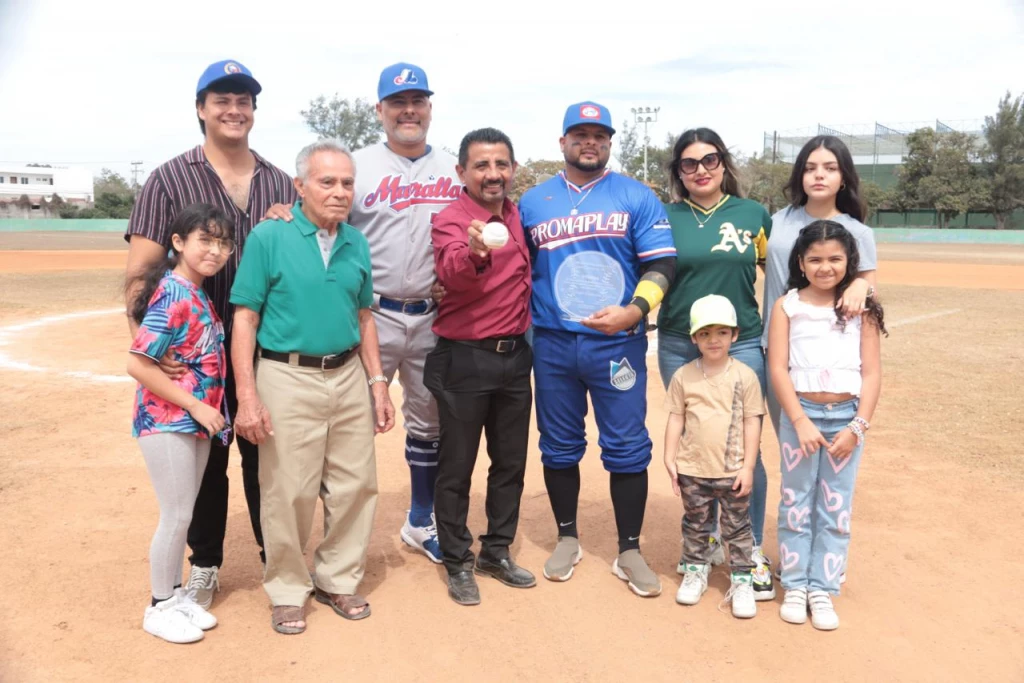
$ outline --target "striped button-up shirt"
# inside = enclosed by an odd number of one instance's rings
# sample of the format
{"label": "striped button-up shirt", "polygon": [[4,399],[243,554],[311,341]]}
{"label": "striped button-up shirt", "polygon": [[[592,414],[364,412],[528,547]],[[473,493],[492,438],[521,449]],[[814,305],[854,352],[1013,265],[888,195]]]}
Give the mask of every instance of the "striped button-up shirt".
{"label": "striped button-up shirt", "polygon": [[221,208],[234,223],[236,249],[221,271],[204,281],[204,286],[217,312],[224,322],[226,334],[230,335],[234,307],[229,302],[230,292],[247,236],[262,219],[273,204],[291,204],[298,198],[290,177],[254,152],[256,166],[250,185],[248,206],[240,210],[228,195],[221,180],[207,159],[201,144],[155,169],[145,183],[131,213],[125,239],[130,241],[131,235],[141,235],[170,249],[170,225],[183,208],[193,203],[207,203]]}

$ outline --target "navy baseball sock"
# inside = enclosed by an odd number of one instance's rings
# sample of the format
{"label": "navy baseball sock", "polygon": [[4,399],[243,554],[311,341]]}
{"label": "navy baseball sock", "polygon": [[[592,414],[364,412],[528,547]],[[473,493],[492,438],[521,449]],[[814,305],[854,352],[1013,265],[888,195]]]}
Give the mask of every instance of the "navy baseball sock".
{"label": "navy baseball sock", "polygon": [[424,441],[407,436],[406,440],[405,455],[410,468],[411,486],[411,507],[409,515],[409,521],[413,526],[424,527],[432,525],[431,514],[433,510],[435,484],[438,466],[438,440]]}
{"label": "navy baseball sock", "polygon": [[578,538],[576,519],[580,486],[580,472],[578,464],[564,469],[554,469],[546,466],[543,468],[545,484],[558,528],[558,535]]}
{"label": "navy baseball sock", "polygon": [[635,473],[610,473],[610,490],[619,537],[619,553],[631,549],[639,549],[639,539],[643,523],[648,492],[648,475],[646,470]]}

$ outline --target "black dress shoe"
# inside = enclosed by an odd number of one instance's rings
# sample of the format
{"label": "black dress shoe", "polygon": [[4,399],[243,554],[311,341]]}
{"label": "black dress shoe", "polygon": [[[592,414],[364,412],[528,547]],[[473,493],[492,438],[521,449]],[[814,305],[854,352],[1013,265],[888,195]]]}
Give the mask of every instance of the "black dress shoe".
{"label": "black dress shoe", "polygon": [[452,600],[461,605],[467,605],[467,606],[480,604],[480,594],[473,573],[469,571],[460,571],[448,575],[448,593]]}
{"label": "black dress shoe", "polygon": [[536,585],[536,579],[532,573],[516,565],[510,557],[499,560],[488,559],[481,556],[477,561],[475,568],[477,574],[493,577],[507,586],[518,588],[528,588]]}

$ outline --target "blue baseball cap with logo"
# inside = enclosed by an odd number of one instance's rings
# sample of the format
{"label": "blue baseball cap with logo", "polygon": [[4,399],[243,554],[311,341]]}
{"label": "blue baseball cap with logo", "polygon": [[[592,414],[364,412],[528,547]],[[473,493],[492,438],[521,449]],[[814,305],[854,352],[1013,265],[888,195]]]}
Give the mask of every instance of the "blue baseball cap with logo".
{"label": "blue baseball cap with logo", "polygon": [[239,62],[234,60],[224,60],[209,65],[199,79],[196,91],[197,95],[204,90],[208,89],[214,83],[226,80],[236,81],[246,86],[254,96],[261,92],[261,85],[253,78],[251,71]]}
{"label": "blue baseball cap with logo", "polygon": [[586,124],[595,124],[606,128],[612,136],[616,132],[611,123],[611,117],[608,109],[602,105],[589,101],[585,101],[568,106],[563,121],[563,136],[573,127]]}
{"label": "blue baseball cap with logo", "polygon": [[381,101],[390,96],[405,91],[424,91],[429,97],[434,93],[429,89],[427,77],[424,71],[416,65],[400,62],[384,68],[381,73],[378,88],[378,97]]}

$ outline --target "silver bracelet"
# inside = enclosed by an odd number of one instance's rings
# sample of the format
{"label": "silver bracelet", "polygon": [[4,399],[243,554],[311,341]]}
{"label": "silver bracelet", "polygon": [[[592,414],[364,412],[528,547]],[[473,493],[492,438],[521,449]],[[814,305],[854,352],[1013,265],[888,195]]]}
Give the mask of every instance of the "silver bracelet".
{"label": "silver bracelet", "polygon": [[848,428],[856,437],[858,446],[862,445],[864,440],[864,432],[862,429],[860,424],[855,421],[851,421],[848,426]]}

